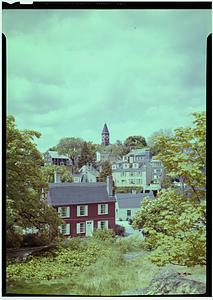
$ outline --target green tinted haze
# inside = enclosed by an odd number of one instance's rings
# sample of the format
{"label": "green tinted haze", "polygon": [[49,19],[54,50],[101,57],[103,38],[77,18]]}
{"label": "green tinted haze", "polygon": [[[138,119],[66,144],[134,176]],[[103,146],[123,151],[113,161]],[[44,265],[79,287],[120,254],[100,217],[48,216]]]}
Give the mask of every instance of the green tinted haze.
{"label": "green tinted haze", "polygon": [[73,136],[100,143],[100,134],[105,121],[110,131],[112,143],[118,139],[122,140],[131,135],[142,135],[147,137],[159,129],[190,125],[191,119],[190,112],[205,110],[205,77],[206,39],[211,30],[211,11],[205,10],[64,10],[9,10],[3,12],[3,31],[7,36],[8,92],[7,113],[15,116],[17,124],[20,129],[32,129],[42,132],[42,137],[38,142],[39,149],[43,151],[56,144],[60,138]]}

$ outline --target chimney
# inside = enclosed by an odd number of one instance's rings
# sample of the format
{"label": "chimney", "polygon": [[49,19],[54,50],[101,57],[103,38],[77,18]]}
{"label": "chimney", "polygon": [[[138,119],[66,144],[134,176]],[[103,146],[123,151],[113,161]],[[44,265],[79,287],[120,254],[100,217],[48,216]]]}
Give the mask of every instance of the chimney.
{"label": "chimney", "polygon": [[54,183],[61,183],[60,174],[56,171],[54,171]]}
{"label": "chimney", "polygon": [[108,175],[110,176],[107,176],[107,192],[109,196],[113,196],[113,179],[112,175]]}

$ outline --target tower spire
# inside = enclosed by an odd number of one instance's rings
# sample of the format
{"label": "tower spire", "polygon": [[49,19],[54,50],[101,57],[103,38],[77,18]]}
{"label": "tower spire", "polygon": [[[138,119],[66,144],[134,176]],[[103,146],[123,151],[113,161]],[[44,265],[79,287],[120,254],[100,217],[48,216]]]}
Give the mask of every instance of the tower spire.
{"label": "tower spire", "polygon": [[105,146],[109,145],[109,134],[110,136],[108,128],[106,123],[105,122],[102,132],[102,145],[106,145]]}

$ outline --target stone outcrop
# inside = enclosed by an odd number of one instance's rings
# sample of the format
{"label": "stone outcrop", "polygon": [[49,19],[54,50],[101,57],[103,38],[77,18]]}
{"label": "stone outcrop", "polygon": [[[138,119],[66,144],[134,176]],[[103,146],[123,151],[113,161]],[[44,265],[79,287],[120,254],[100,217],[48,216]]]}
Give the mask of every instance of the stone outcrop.
{"label": "stone outcrop", "polygon": [[151,281],[149,286],[147,288],[141,289],[139,288],[134,290],[128,291],[123,292],[122,295],[183,295],[189,294],[187,295],[194,294],[205,294],[206,291],[206,287],[204,283],[186,278],[185,275],[188,275],[185,273],[163,272],[154,277]]}

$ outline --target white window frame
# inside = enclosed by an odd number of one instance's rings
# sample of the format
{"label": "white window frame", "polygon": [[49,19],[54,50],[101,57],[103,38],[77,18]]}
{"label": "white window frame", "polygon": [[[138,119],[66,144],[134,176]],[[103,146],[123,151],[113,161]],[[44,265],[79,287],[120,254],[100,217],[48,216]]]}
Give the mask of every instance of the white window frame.
{"label": "white window frame", "polygon": [[79,234],[87,232],[86,231],[86,223],[84,222],[79,222],[81,223],[77,223],[76,226],[76,233]]}
{"label": "white window frame", "polygon": [[[80,217],[84,216],[88,216],[88,205],[78,205],[77,208],[77,216]],[[84,214],[81,213],[81,209],[83,206],[84,210]]]}
{"label": "white window frame", "polygon": [[[98,229],[108,229],[109,228],[108,225],[108,220],[101,220],[99,221],[98,222]],[[101,223],[104,223],[104,227],[103,228]]]}
{"label": "white window frame", "polygon": [[[108,214],[108,204],[98,204],[98,215],[104,215]],[[101,208],[105,207],[104,208],[104,209]]]}
{"label": "white window frame", "polygon": [[[64,206],[62,207],[58,207],[58,213],[61,218],[66,218],[70,217],[70,207],[68,206]],[[66,214],[65,214],[62,212],[65,208],[66,210]]]}
{"label": "white window frame", "polygon": [[60,232],[64,235],[70,235],[70,223],[68,223],[60,225],[59,230],[60,228]]}

